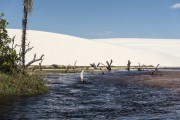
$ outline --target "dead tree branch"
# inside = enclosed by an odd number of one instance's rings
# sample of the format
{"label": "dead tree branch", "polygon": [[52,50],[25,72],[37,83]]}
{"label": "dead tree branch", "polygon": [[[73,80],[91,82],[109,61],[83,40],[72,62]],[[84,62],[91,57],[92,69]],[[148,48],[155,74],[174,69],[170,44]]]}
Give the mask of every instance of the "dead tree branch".
{"label": "dead tree branch", "polygon": [[[27,48],[24,52],[23,54],[22,51],[22,46],[17,44],[15,44],[15,37],[16,37],[15,35],[12,39],[12,47],[11,45],[12,50],[15,50],[16,47],[19,47],[19,53],[17,54],[18,58],[18,66],[20,70],[25,71],[23,70],[24,68],[22,68],[22,63],[23,65],[22,61],[22,57],[24,53],[24,56],[26,54],[34,48],[35,47],[30,47],[30,42],[24,46],[27,46]],[[36,55],[35,53],[34,56],[33,60],[32,60],[27,64],[25,65],[25,69],[27,69],[29,66],[38,61],[42,61],[39,63],[40,71],[42,68],[41,67],[41,63],[42,65],[44,55],[41,55],[40,58],[38,58],[37,60]]]}
{"label": "dead tree branch", "polygon": [[155,75],[158,71],[158,68],[160,64],[158,64],[153,72],[151,72],[151,75]]}
{"label": "dead tree branch", "polygon": [[94,63],[90,64],[90,65],[93,69],[92,68],[92,72],[94,75],[94,71],[96,68],[97,70],[100,64],[100,61],[97,65]]}
{"label": "dead tree branch", "polygon": [[42,61],[44,56],[45,55],[40,55],[42,56],[38,59],[36,59],[36,54],[34,54],[34,56],[33,60],[29,62],[26,66],[26,68],[27,68],[34,63],[38,61]]}
{"label": "dead tree branch", "polygon": [[138,71],[143,71],[146,66],[143,64],[142,67],[138,61],[139,66]]}
{"label": "dead tree branch", "polygon": [[14,42],[16,36],[15,35],[12,39],[12,47],[11,47],[13,51],[17,46],[17,44],[14,46],[15,43]]}
{"label": "dead tree branch", "polygon": [[31,47],[25,50],[25,54],[33,49],[35,47]]}
{"label": "dead tree branch", "polygon": [[113,69],[111,69],[112,65],[112,61],[113,63],[112,58],[110,62],[106,61],[107,66],[102,63],[101,64],[106,67],[109,72]]}
{"label": "dead tree branch", "polygon": [[99,67],[100,63],[97,64],[97,65],[94,63],[93,63],[89,65],[95,69],[97,69]]}
{"label": "dead tree branch", "polygon": [[129,59],[128,61],[127,68],[128,71],[130,71],[130,67],[131,63]]}
{"label": "dead tree branch", "polygon": [[76,66],[77,60],[76,60],[73,67],[74,75],[76,72]]}
{"label": "dead tree branch", "polygon": [[44,59],[43,57],[41,61],[39,64],[39,69],[41,72],[42,68],[42,63]]}

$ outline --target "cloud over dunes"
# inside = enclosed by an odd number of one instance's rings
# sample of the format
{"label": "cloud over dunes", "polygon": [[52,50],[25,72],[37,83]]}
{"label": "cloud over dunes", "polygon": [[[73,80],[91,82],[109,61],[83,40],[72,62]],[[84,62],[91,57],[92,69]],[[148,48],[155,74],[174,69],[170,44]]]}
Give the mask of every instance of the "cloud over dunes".
{"label": "cloud over dunes", "polygon": [[176,3],[170,6],[170,7],[174,9],[180,9],[180,3]]}

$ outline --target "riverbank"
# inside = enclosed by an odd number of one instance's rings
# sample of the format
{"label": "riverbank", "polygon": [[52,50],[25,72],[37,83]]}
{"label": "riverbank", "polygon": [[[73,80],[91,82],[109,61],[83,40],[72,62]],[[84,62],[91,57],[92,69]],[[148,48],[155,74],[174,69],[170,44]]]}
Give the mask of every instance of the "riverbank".
{"label": "riverbank", "polygon": [[[143,85],[155,87],[169,89],[174,90],[178,92],[180,92],[180,69],[172,68],[162,68],[158,70],[157,74],[153,75],[151,75],[151,72],[149,72],[153,70],[147,71],[140,71],[134,70],[129,72],[127,71],[116,71],[116,69],[113,73],[113,71],[110,73],[106,71],[105,74],[105,76],[107,75],[108,77],[103,77],[104,75],[101,76],[101,77],[103,80],[103,82],[107,82],[107,84],[110,82],[116,84],[121,84],[122,82],[126,82],[134,84],[141,84]],[[85,74],[88,74],[96,74],[101,75],[101,71],[94,71],[94,73],[90,70],[88,72],[86,69]],[[63,74],[58,71],[57,73],[54,71],[53,75],[54,74],[57,74],[59,72],[59,74]],[[47,74],[45,71],[44,74]],[[79,71],[81,71],[80,69]],[[71,73],[73,73],[72,71]],[[79,74],[78,72],[77,74]]]}
{"label": "riverbank", "polygon": [[159,74],[151,76],[152,75],[142,75],[134,76],[133,80],[131,81],[135,83],[147,85],[157,87],[165,88],[177,91],[178,92],[180,92],[180,71],[160,71]]}
{"label": "riverbank", "polygon": [[[113,72],[108,72],[103,75],[100,72],[92,74],[93,73],[85,73],[84,75],[86,82],[82,83],[80,81],[80,74],[50,74],[42,76],[45,77],[50,81],[48,85],[51,91],[51,94],[29,97],[14,97],[4,98],[0,100],[0,104],[1,108],[0,111],[1,119],[74,119],[86,119],[90,118],[95,119],[146,119],[147,117],[150,119],[177,119],[177,112],[180,108],[180,93],[170,90],[166,89],[162,89],[158,86],[151,87],[148,83],[156,82],[155,80],[162,78],[161,82],[162,81],[169,76],[168,78],[179,78],[179,72],[170,71],[160,71],[158,75],[151,76],[148,71],[111,71]],[[143,82],[147,82],[146,86]]]}
{"label": "riverbank", "polygon": [[45,84],[45,82],[42,77],[41,77],[37,75],[24,75],[20,74],[16,75],[12,75],[0,74],[0,96],[29,96],[39,94],[45,93],[49,91],[48,87]]}
{"label": "riverbank", "polygon": [[136,72],[132,72],[124,74],[117,76],[116,76],[115,80],[115,84],[116,82],[118,83],[123,82],[127,82],[135,84],[139,84],[155,87],[159,88],[163,88],[178,91],[176,92],[180,92],[180,70],[164,70],[160,71],[157,71],[159,72],[155,75],[152,75],[148,72],[139,72],[141,73]]}
{"label": "riverbank", "polygon": [[[57,67],[54,67],[51,65],[40,66],[43,68],[40,70],[39,71],[39,66],[33,65],[35,66],[31,66],[28,70],[27,69],[28,73],[37,74],[60,74],[77,73],[81,73],[81,72],[84,68],[85,72],[89,73],[104,72],[106,73],[109,72],[105,66],[99,66],[99,68],[95,69],[93,67],[89,66],[76,66],[74,69],[74,66],[66,66],[54,65]],[[140,68],[143,70],[153,70],[157,67],[155,66],[140,66],[142,67],[136,66],[131,66],[131,70],[134,71],[138,70]],[[111,68],[113,73],[114,70],[115,71],[127,71],[127,66],[112,66]],[[161,69],[166,70],[180,70],[180,67],[160,67],[162,66],[158,67],[161,71]]]}

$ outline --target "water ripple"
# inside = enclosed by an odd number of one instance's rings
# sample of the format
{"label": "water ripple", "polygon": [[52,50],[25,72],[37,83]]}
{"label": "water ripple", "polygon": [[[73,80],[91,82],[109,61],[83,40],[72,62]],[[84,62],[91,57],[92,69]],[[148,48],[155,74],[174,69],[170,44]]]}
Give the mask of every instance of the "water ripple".
{"label": "water ripple", "polygon": [[3,119],[42,119],[72,119],[76,120],[87,119],[104,120],[108,119],[133,120],[142,120],[147,119],[151,120],[174,119],[180,119],[180,97],[179,93],[178,93],[164,89],[150,87],[138,84],[134,84],[122,81],[118,81],[113,78],[116,77],[120,74],[125,74],[123,73],[110,73],[103,76],[99,74],[95,75],[86,74],[86,82],[81,84],[79,74],[60,75],[48,75],[47,77],[50,82],[49,86],[51,90],[51,92],[45,95],[38,96],[25,98],[13,98],[5,99],[0,101],[0,118]]}

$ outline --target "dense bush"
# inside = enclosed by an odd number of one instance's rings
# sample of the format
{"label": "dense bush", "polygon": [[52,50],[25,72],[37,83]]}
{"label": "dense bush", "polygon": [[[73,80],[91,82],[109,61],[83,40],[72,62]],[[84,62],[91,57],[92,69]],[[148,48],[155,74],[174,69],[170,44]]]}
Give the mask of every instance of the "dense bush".
{"label": "dense bush", "polygon": [[5,15],[3,14],[1,14],[0,17],[0,72],[8,74],[11,74],[18,71],[18,57],[15,50],[14,49],[10,47],[10,42],[11,44],[13,39],[9,38],[9,37],[7,33],[6,27],[8,24],[8,23],[5,19],[1,18]]}
{"label": "dense bush", "polygon": [[8,35],[8,31],[7,33],[6,27],[8,24],[8,22],[4,19],[3,18],[4,14],[0,14],[0,96],[4,96],[13,95],[17,96],[28,95],[28,96],[31,95],[44,93],[48,91],[48,87],[45,84],[45,82],[41,76],[35,75],[26,74],[22,74],[22,71],[20,71],[21,67],[19,64],[21,62],[19,58],[20,58],[20,55],[16,53],[15,47],[14,44],[14,37],[12,40]]}
{"label": "dense bush", "polygon": [[59,69],[59,66],[55,64],[50,65],[55,69]]}

